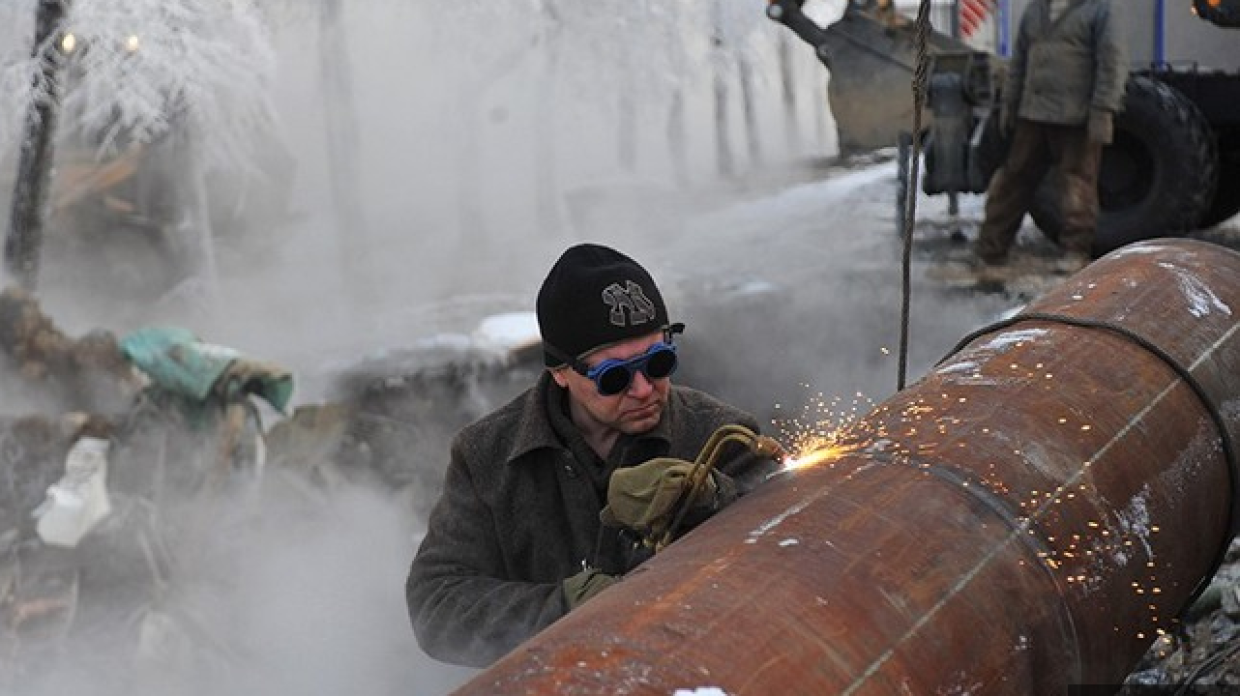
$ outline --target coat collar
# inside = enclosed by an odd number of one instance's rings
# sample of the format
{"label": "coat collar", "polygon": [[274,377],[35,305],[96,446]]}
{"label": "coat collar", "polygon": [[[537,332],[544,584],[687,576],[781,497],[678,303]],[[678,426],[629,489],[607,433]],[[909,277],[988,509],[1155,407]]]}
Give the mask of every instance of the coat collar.
{"label": "coat collar", "polygon": [[[542,449],[564,449],[564,445],[556,434],[551,424],[547,411],[552,401],[551,390],[564,391],[553,380],[549,371],[543,370],[535,385],[520,398],[520,414],[517,425],[517,432],[505,461],[510,464],[519,462],[527,455]],[[674,385],[669,392],[669,398],[662,417],[656,426],[647,432],[634,436],[621,436],[621,441],[630,437],[639,440],[661,440],[670,443],[674,414],[673,404],[676,400],[676,388]]]}

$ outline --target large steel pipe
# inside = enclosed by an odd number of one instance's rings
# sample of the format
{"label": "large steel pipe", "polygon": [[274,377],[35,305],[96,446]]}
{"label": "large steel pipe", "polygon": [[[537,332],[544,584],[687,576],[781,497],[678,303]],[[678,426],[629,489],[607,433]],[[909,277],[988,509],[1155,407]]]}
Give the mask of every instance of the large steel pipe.
{"label": "large steel pipe", "polygon": [[1095,263],[1026,309],[1024,317],[978,334],[916,384],[883,403],[862,421],[852,454],[776,477],[463,686],[458,694],[707,694],[1064,694],[1074,684],[1118,683],[1211,575],[1233,533],[1235,470],[1230,448],[1240,426],[1240,256],[1220,247],[1187,240],[1159,240],[1121,249]]}

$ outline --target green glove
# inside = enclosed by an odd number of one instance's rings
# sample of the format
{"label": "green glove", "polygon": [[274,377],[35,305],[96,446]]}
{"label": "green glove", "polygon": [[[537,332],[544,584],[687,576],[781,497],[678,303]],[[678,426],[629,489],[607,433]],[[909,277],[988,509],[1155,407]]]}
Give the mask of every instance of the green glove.
{"label": "green glove", "polygon": [[589,599],[611,586],[619,582],[619,578],[604,573],[596,569],[587,568],[582,571],[562,581],[562,586],[570,611],[576,608]]}
{"label": "green glove", "polygon": [[[608,503],[600,513],[600,519],[605,526],[630,528],[648,538],[659,538],[667,531],[676,513],[675,507],[685,489],[691,485],[689,475],[693,467],[693,463],[673,458],[655,458],[634,467],[617,469],[611,476],[608,488]],[[718,488],[712,477],[708,476],[698,488],[694,497],[684,503],[689,507],[708,505],[714,502]]]}

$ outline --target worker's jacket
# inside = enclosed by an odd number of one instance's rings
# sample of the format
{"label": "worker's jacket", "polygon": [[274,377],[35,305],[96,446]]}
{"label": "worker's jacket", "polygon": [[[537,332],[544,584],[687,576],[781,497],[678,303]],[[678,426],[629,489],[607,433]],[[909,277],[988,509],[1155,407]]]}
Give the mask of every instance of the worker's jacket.
{"label": "worker's jacket", "polygon": [[1112,12],[1110,0],[1075,0],[1056,21],[1051,22],[1048,0],[1034,0],[1023,14],[1004,92],[1005,106],[1021,118],[1036,122],[1075,126],[1087,124],[1090,109],[1118,112],[1123,102],[1128,69],[1119,16]]}
{"label": "worker's jacket", "polygon": [[[713,432],[727,423],[758,429],[753,417],[699,391],[673,385],[660,423],[646,434],[621,436],[606,463],[599,459],[570,425],[564,403],[567,394],[544,372],[537,385],[497,411],[462,430],[453,441],[442,494],[431,513],[427,531],[413,562],[406,587],[410,617],[420,645],[434,658],[459,664],[486,666],[569,611],[561,582],[588,566],[619,576],[649,557],[649,551],[626,532],[600,525],[599,515],[605,503],[608,477],[616,467],[636,465],[655,457],[673,457],[693,462]],[[714,509],[719,509],[762,480],[775,467],[771,460],[757,458],[738,444],[728,444],[715,470],[720,494]],[[577,436],[564,441],[566,427]]]}

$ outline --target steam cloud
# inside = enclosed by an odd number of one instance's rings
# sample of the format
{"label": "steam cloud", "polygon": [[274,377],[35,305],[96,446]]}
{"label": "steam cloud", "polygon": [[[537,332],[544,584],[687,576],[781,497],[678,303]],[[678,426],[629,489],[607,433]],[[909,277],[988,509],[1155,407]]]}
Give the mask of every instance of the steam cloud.
{"label": "steam cloud", "polygon": [[[822,69],[806,46],[792,45],[793,112],[780,92],[778,45],[784,30],[763,18],[760,6],[712,14],[733,4],[694,0],[658,8],[629,0],[529,6],[517,3],[349,3],[344,14],[358,131],[356,183],[363,217],[342,230],[332,214],[331,169],[324,138],[325,110],[349,106],[324,103],[318,26],[305,12],[274,23],[279,70],[270,85],[281,125],[271,144],[288,155],[262,163],[291,187],[292,218],[246,237],[217,228],[219,283],[212,310],[186,303],[139,305],[108,303],[107,288],[80,284],[105,257],[47,257],[40,287],[45,310],[72,335],[100,327],[118,332],[158,320],[184,325],[210,340],[295,369],[301,404],[324,398],[321,377],[345,363],[443,331],[465,331],[485,312],[531,309],[535,286],[564,245],[586,239],[615,245],[646,263],[690,326],[681,381],[704,387],[768,419],[774,403],[800,403],[808,391],[883,397],[893,389],[895,358],[878,350],[897,341],[898,283],[877,270],[892,268],[889,222],[890,191],[870,179],[815,200],[821,188],[802,187],[772,201],[742,202],[762,190],[750,177],[835,153]],[[25,694],[432,694],[445,692],[471,673],[426,659],[416,647],[405,611],[403,583],[421,528],[407,496],[346,483],[326,493],[291,474],[273,474],[257,493],[209,506],[186,504],[175,517],[173,581],[141,615],[81,616],[88,625]],[[926,366],[992,306],[954,312],[914,311],[923,340],[912,364]],[[714,108],[716,78],[726,86],[732,175],[721,177]],[[761,143],[745,145],[739,58],[747,60]],[[145,625],[148,661],[133,665],[130,644],[107,644],[118,623],[139,643]],[[0,393],[0,414],[25,414],[29,395]],[[250,196],[266,196],[273,181],[252,181]],[[778,285],[760,282],[773,263],[780,268]],[[669,140],[676,112],[683,116],[683,135]],[[711,49],[716,35],[727,39],[723,53]],[[801,241],[765,243],[787,232]],[[445,463],[444,458],[414,464],[432,469]]]}

